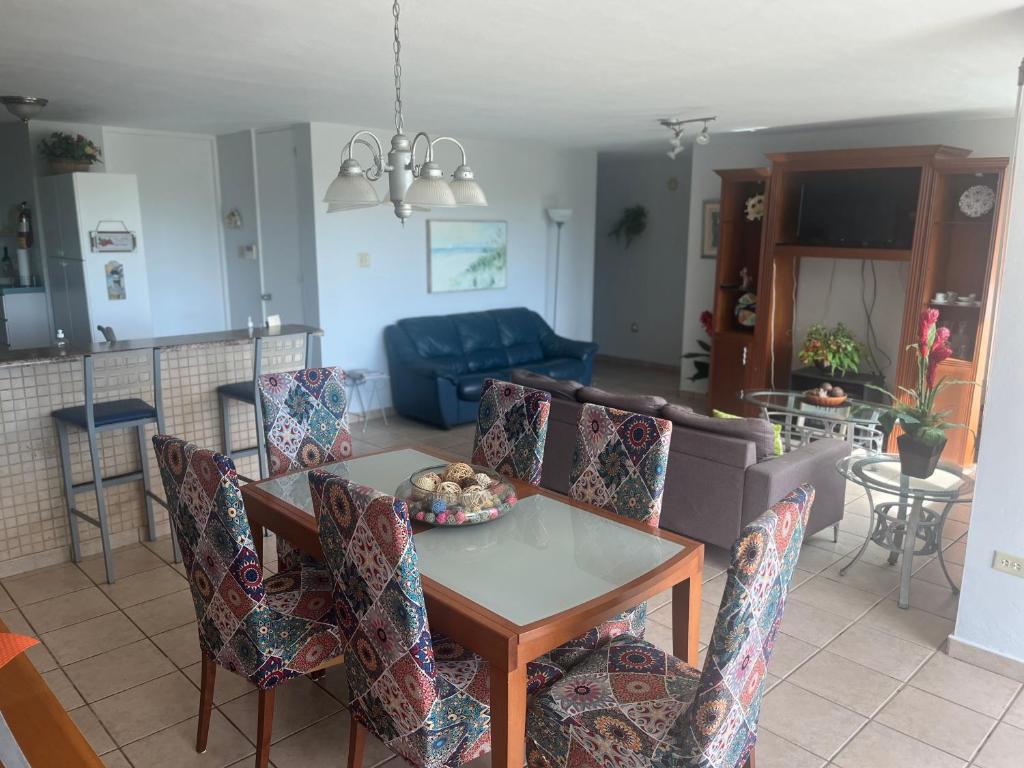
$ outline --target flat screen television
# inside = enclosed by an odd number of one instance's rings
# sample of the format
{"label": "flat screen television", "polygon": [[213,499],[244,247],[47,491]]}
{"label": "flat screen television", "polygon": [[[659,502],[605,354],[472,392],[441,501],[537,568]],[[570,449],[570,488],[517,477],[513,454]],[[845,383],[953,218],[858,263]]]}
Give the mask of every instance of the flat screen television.
{"label": "flat screen television", "polygon": [[808,172],[801,175],[794,243],[802,245],[888,249],[909,249],[912,243],[920,183],[920,168],[889,168],[840,171]]}

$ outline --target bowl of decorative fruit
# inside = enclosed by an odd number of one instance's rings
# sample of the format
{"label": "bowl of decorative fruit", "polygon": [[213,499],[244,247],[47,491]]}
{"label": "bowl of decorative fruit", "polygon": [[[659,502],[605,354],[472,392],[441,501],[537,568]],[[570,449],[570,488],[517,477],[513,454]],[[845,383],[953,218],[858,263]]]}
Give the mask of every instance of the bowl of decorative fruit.
{"label": "bowl of decorative fruit", "polygon": [[839,407],[846,403],[848,397],[844,390],[839,386],[828,383],[824,383],[818,387],[805,391],[803,398],[805,402],[813,405],[825,407]]}
{"label": "bowl of decorative fruit", "polygon": [[456,461],[450,464],[428,467],[413,473],[398,489],[398,495],[408,502],[411,519],[432,525],[445,526],[470,525],[491,521],[504,515],[518,501],[515,488],[491,469]]}

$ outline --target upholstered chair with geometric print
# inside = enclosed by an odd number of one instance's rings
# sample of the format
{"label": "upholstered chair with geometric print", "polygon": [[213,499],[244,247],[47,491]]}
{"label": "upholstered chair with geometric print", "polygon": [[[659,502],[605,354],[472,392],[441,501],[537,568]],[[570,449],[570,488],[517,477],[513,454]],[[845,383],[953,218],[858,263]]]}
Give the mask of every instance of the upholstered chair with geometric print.
{"label": "upholstered chair with geometric print", "polygon": [[702,672],[644,641],[624,634],[580,661],[565,678],[535,697],[527,713],[527,763],[538,768],[561,768],[565,766],[657,766],[687,768],[741,768],[752,763],[766,675],[783,612],[788,587],[801,548],[806,522],[815,495],[812,487],[803,485],[744,528],[733,547],[725,590]]}
{"label": "upholstered chair with geometric print", "polygon": [[429,768],[454,768],[490,751],[489,668],[484,660],[443,635],[430,631],[406,502],[325,472],[315,470],[308,475],[323,556],[333,574],[336,609],[348,683],[348,708],[351,716],[349,768],[360,768],[366,731],[414,765]]}
{"label": "upholstered chair with geometric print", "polygon": [[[269,475],[273,477],[295,470],[313,468],[350,458],[352,454],[352,439],[347,422],[347,399],[344,370],[336,367],[303,369],[291,372],[262,374],[258,378],[262,428],[264,433]],[[315,566],[315,560],[302,554],[289,542],[278,535],[277,548],[279,570],[286,570],[297,567],[303,558],[308,566]]]}
{"label": "upholstered chair with geometric print", "polygon": [[233,462],[226,457],[170,436],[156,435],[154,445],[169,508],[196,610],[202,656],[200,706],[196,746],[198,753],[206,750],[217,665],[244,677],[259,689],[256,768],[268,766],[275,687],[290,678],[314,672],[340,653],[330,575],[326,571],[302,567],[265,578],[257,556]]}
{"label": "upholstered chair with geometric print", "polygon": [[[673,423],[663,419],[593,404],[584,404],[579,416],[577,437],[570,474],[569,496],[656,528],[659,524]],[[581,658],[622,633],[642,639],[645,628],[647,606],[645,602],[616,616],[547,654],[528,668],[528,687],[533,693],[557,681]]]}
{"label": "upholstered chair with geometric print", "polygon": [[487,379],[484,383],[479,403],[472,461],[476,464],[486,466],[509,478],[523,481],[536,486],[540,484],[543,459],[551,401],[550,393],[495,379]]}

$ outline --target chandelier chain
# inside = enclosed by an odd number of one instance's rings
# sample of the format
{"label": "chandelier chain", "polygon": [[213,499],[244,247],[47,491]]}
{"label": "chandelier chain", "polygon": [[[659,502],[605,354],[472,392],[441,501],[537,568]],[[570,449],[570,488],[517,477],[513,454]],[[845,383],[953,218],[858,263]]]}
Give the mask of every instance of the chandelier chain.
{"label": "chandelier chain", "polygon": [[396,133],[402,134],[404,131],[404,123],[401,93],[401,76],[402,72],[400,56],[401,50],[401,45],[399,29],[399,19],[400,11],[399,0],[394,0],[393,5],[394,27],[394,38],[393,47],[395,62],[394,67],[395,89],[395,121]]}

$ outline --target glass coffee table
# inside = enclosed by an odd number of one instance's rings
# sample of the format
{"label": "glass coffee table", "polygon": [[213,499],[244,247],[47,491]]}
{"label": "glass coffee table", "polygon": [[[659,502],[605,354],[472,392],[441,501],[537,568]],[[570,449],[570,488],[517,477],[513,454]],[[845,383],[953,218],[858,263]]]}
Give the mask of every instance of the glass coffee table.
{"label": "glass coffee table", "polygon": [[842,406],[828,407],[811,404],[804,401],[805,392],[785,390],[744,391],[741,399],[760,408],[764,417],[774,424],[781,425],[784,450],[788,452],[795,447],[816,440],[825,438],[846,440],[855,447],[874,452],[882,451],[885,436],[879,423],[880,418],[886,409],[883,404],[849,399]]}
{"label": "glass coffee table", "polygon": [[[908,608],[914,557],[937,554],[941,568],[955,595],[960,591],[950,576],[943,557],[941,532],[954,504],[971,502],[973,495],[974,481],[959,465],[942,462],[930,478],[924,479],[902,475],[899,456],[891,454],[875,454],[866,456],[850,456],[838,461],[837,469],[843,477],[865,489],[873,518],[867,537],[851,561],[839,571],[843,576],[860,558],[871,541],[889,551],[889,563],[895,565],[902,554],[898,607]],[[897,497],[876,504],[873,494],[884,494]],[[932,502],[936,506],[927,506],[925,502]]]}

